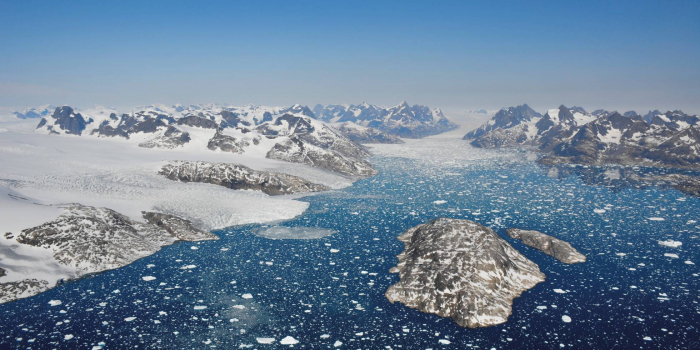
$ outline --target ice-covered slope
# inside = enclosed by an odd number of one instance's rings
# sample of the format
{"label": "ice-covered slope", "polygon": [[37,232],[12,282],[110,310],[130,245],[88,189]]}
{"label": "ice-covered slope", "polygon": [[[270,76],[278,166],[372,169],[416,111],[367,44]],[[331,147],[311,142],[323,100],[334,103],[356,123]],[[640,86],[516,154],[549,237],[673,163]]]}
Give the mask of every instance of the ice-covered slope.
{"label": "ice-covered slope", "polygon": [[[138,146],[149,138],[140,135],[143,131],[128,134],[129,138],[119,136],[89,135],[90,128],[97,119],[109,120],[112,112],[93,110],[79,111],[63,109],[53,124],[62,136],[49,133],[47,129],[35,132],[36,120],[3,122],[0,126],[0,190],[0,290],[5,300],[32,295],[55,285],[58,280],[78,277],[81,273],[115,267],[156,251],[160,246],[175,239],[189,239],[185,233],[195,230],[207,231],[234,225],[286,220],[301,214],[309,205],[288,196],[271,197],[254,186],[261,180],[262,186],[275,187],[274,183],[268,183],[264,175],[269,172],[280,173],[280,188],[284,191],[307,185],[310,190],[345,187],[352,182],[350,178],[322,169],[265,158],[265,150],[248,149],[244,154],[208,149],[206,136],[218,131],[201,127],[175,124],[193,136],[191,142],[174,148],[146,148]],[[178,160],[208,162],[248,170],[250,174],[237,179],[253,186],[254,190],[237,191],[206,183],[186,183],[170,180],[157,173],[165,165]],[[124,255],[113,259],[101,253],[105,260],[91,254],[104,248],[115,254],[122,251]],[[142,248],[137,253],[119,248],[119,243]],[[277,138],[261,137],[261,144],[265,142],[271,148]],[[73,120],[78,113],[86,123],[83,128]],[[99,236],[113,229],[117,230],[110,236]]]}

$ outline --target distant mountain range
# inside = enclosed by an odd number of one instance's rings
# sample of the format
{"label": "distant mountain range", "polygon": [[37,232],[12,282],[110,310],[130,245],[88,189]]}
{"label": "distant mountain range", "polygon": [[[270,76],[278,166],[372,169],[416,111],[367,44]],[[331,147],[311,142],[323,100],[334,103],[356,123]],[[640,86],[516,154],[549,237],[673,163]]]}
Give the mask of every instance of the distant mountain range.
{"label": "distant mountain range", "polygon": [[41,118],[52,114],[56,107],[52,105],[44,105],[44,106],[29,108],[22,111],[13,111],[12,114],[21,119],[26,119]]}
{"label": "distant mountain range", "polygon": [[419,138],[437,134],[457,128],[457,125],[449,121],[438,107],[431,110],[428,106],[416,105],[411,106],[405,101],[398,105],[388,108],[365,103],[358,105],[315,105],[313,112],[318,119],[326,122],[335,123],[351,122],[363,126],[376,129],[386,133],[405,138]]}
{"label": "distant mountain range", "polygon": [[543,116],[525,104],[502,109],[483,125],[463,136],[475,147],[488,148],[527,146],[535,147],[547,154],[540,162],[553,164],[566,163],[589,164],[605,164],[609,163],[676,167],[683,168],[700,168],[700,118],[696,115],[689,115],[677,110],[664,113],[652,111],[643,116],[633,111],[622,113],[599,110],[590,113],[580,107],[567,108],[563,105],[556,109],[548,110]]}
{"label": "distant mountain range", "polygon": [[[268,121],[273,114],[282,114],[286,113],[297,114],[320,120],[329,123],[352,123],[398,137],[409,138],[420,138],[455,129],[457,125],[449,121],[438,107],[431,110],[428,106],[416,105],[410,106],[405,101],[395,107],[384,107],[365,103],[358,105],[316,105],[313,111],[306,106],[296,105],[288,108],[270,107],[261,107],[268,115],[255,115],[256,121],[263,122]],[[216,110],[244,111],[244,113],[250,113],[244,110],[249,107],[236,107],[227,105],[209,104],[207,105],[197,105],[151,106],[136,108],[143,110],[151,109],[162,114],[209,112]],[[43,118],[52,115],[56,107],[49,105],[11,112],[20,119]],[[109,109],[100,107],[91,109],[104,111]],[[396,141],[391,138],[386,138],[391,142]],[[114,109],[111,113],[118,114]],[[374,139],[370,136],[368,140]]]}
{"label": "distant mountain range", "polygon": [[320,112],[319,117],[306,106],[296,105],[289,107],[269,107],[252,105],[241,107],[214,104],[204,105],[151,105],[137,108],[134,112],[119,114],[115,109],[100,107],[79,111],[69,106],[58,107],[49,113],[50,105],[13,113],[21,118],[41,118],[36,131],[59,135],[120,138],[137,142],[139,147],[168,149],[193,148],[250,155],[260,155],[268,158],[306,164],[334,171],[350,176],[369,176],[377,172],[365,159],[369,154],[361,143],[404,143],[399,137],[421,137],[456,128],[438,109],[432,111],[424,106],[410,106],[405,102],[393,108],[387,108],[370,105],[316,107]]}

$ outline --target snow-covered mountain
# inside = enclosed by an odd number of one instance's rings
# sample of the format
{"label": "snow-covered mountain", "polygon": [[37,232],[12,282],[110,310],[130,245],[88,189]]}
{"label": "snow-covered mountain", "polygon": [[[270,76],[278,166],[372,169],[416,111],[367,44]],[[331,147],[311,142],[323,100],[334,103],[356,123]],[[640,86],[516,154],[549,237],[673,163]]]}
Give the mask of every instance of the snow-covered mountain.
{"label": "snow-covered mountain", "polygon": [[336,125],[338,130],[353,141],[362,144],[374,144],[378,143],[393,144],[400,144],[405,142],[399,137],[385,133],[373,128],[366,127],[350,122],[346,122]]}
{"label": "snow-covered mountain", "polygon": [[657,111],[651,112],[643,117],[631,110],[623,114],[601,110],[589,113],[580,107],[567,108],[563,105],[556,109],[549,110],[542,116],[526,105],[502,109],[482,126],[464,136],[474,147],[490,148],[516,146],[534,146],[550,155],[541,161],[552,163],[565,163],[598,164],[609,163],[657,165],[694,168],[700,166],[700,118],[695,115],[688,115],[680,111],[670,111],[663,114]]}
{"label": "snow-covered mountain", "polygon": [[52,114],[56,107],[52,105],[45,105],[37,107],[29,108],[19,111],[14,111],[11,113],[17,117],[17,118],[22,119],[26,119],[41,118]]}
{"label": "snow-covered mountain", "polygon": [[51,116],[43,117],[37,127],[37,132],[60,135],[71,135],[104,138],[120,138],[132,141],[145,148],[210,150],[264,157],[309,165],[326,169],[350,176],[371,176],[377,172],[364,158],[370,155],[365,148],[354,142],[336,128],[313,118],[313,113],[308,108],[297,105],[287,108],[256,106],[235,107],[223,105],[208,105],[172,106],[152,105],[139,108],[133,112],[119,115],[115,110],[100,108],[78,111],[68,106],[57,107]]}
{"label": "snow-covered mountain", "polygon": [[350,122],[401,137],[410,138],[420,138],[445,132],[456,128],[457,126],[446,118],[438,107],[431,110],[428,106],[416,105],[411,106],[405,101],[398,105],[390,108],[365,103],[358,105],[316,105],[313,112],[319,120],[334,123]]}

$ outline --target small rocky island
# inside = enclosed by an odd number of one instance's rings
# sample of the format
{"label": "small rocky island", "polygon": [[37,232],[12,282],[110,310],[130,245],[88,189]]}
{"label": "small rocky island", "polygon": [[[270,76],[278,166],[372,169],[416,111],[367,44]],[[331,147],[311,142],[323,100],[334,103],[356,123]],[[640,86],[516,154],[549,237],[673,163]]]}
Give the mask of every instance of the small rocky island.
{"label": "small rocky island", "polygon": [[399,274],[400,280],[386,291],[385,295],[390,302],[400,302],[411,308],[453,319],[459,326],[472,328],[492,326],[504,323],[512,312],[512,301],[526,290],[545,280],[545,276],[539,269],[538,265],[526,258],[492,230],[473,221],[441,218],[431,222],[411,228],[397,238],[405,244],[405,250],[398,255],[399,263],[389,271]]}
{"label": "small rocky island", "polygon": [[180,161],[169,163],[162,167],[159,173],[171,180],[185,182],[198,182],[218,185],[237,190],[259,190],[269,195],[278,195],[323,191],[331,189],[323,185],[312,183],[302,178],[288,174],[259,171],[240,165],[224,163],[214,163],[199,161]]}
{"label": "small rocky island", "polygon": [[586,261],[586,257],[580,253],[567,242],[558,239],[538,231],[530,230],[524,230],[513,228],[507,230],[507,234],[512,238],[520,240],[526,245],[537,249],[550,256],[551,256],[564,263],[569,264],[581,263]]}

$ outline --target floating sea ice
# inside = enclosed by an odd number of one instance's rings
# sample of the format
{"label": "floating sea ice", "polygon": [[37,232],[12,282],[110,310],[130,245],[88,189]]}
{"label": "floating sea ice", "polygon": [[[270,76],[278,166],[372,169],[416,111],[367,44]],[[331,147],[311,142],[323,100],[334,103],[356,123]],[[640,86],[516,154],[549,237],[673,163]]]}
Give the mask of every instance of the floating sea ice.
{"label": "floating sea ice", "polygon": [[603,209],[594,209],[594,213],[601,214],[605,213],[607,211]]}
{"label": "floating sea ice", "polygon": [[124,319],[124,321],[129,322],[133,321],[137,318],[135,317],[128,317]]}
{"label": "floating sea ice", "polygon": [[75,337],[71,334],[67,334],[64,336],[64,340],[70,340],[74,338]]}
{"label": "floating sea ice", "polygon": [[156,279],[156,277],[152,276],[143,276],[142,279],[144,281],[151,281]]}
{"label": "floating sea ice", "polygon": [[195,307],[194,305],[194,310],[202,310],[207,309],[207,306],[197,305]]}
{"label": "floating sea ice", "polygon": [[241,297],[244,299],[251,299],[253,298],[252,294],[248,293],[244,294]]}
{"label": "floating sea ice", "polygon": [[299,343],[299,341],[294,338],[290,336],[287,336],[280,341],[280,344],[285,345],[293,345]]}
{"label": "floating sea ice", "polygon": [[53,306],[57,306],[62,304],[63,303],[59,300],[51,300],[50,302],[49,300],[49,305]]}
{"label": "floating sea ice", "polygon": [[329,229],[313,227],[293,227],[275,226],[272,227],[256,230],[253,233],[258,236],[273,240],[284,239],[317,239],[333,235],[338,232],[337,231]]}
{"label": "floating sea ice", "polygon": [[647,336],[646,336],[642,339],[646,341],[651,341],[652,339],[651,337]]}
{"label": "floating sea ice", "polygon": [[191,246],[191,248],[189,249],[194,250],[198,250],[199,248],[195,246]]}
{"label": "floating sea ice", "polygon": [[682,242],[678,241],[670,240],[671,239],[664,241],[658,241],[658,244],[662,246],[674,248],[678,248],[679,247],[682,245]]}
{"label": "floating sea ice", "polygon": [[447,345],[451,344],[451,342],[449,340],[445,339],[441,339],[438,341],[440,344]]}
{"label": "floating sea ice", "polygon": [[677,254],[669,253],[665,253],[664,256],[667,257],[674,258],[678,258],[678,255]]}
{"label": "floating sea ice", "polygon": [[337,347],[341,347],[343,343],[341,341],[337,341],[334,343],[334,347],[339,348]]}
{"label": "floating sea ice", "polygon": [[554,289],[553,291],[556,293],[563,294],[567,293],[567,292],[561,289]]}
{"label": "floating sea ice", "polygon": [[153,264],[149,264],[148,263],[147,268],[151,268],[157,266]]}
{"label": "floating sea ice", "polygon": [[187,265],[180,268],[181,269],[192,269],[198,267],[195,265]]}
{"label": "floating sea ice", "polygon": [[340,251],[337,249],[330,249],[330,252],[333,253],[337,253]]}
{"label": "floating sea ice", "polygon": [[326,334],[324,334],[319,337],[322,339],[326,339],[330,337],[330,335]]}
{"label": "floating sea ice", "polygon": [[563,315],[562,317],[562,321],[566,323],[569,323],[573,320],[569,317],[571,316]]}
{"label": "floating sea ice", "polygon": [[447,201],[445,200],[435,200],[437,201],[433,201],[433,204],[439,205],[447,203]]}
{"label": "floating sea ice", "polygon": [[261,344],[272,344],[275,340],[275,338],[272,338],[263,337],[259,338],[256,338],[256,341]]}
{"label": "floating sea ice", "polygon": [[694,263],[692,261],[688,260],[687,259],[684,263],[688,265],[694,265]]}
{"label": "floating sea ice", "polygon": [[665,218],[657,217],[651,217],[649,218],[648,219],[648,220],[653,221],[665,221]]}

